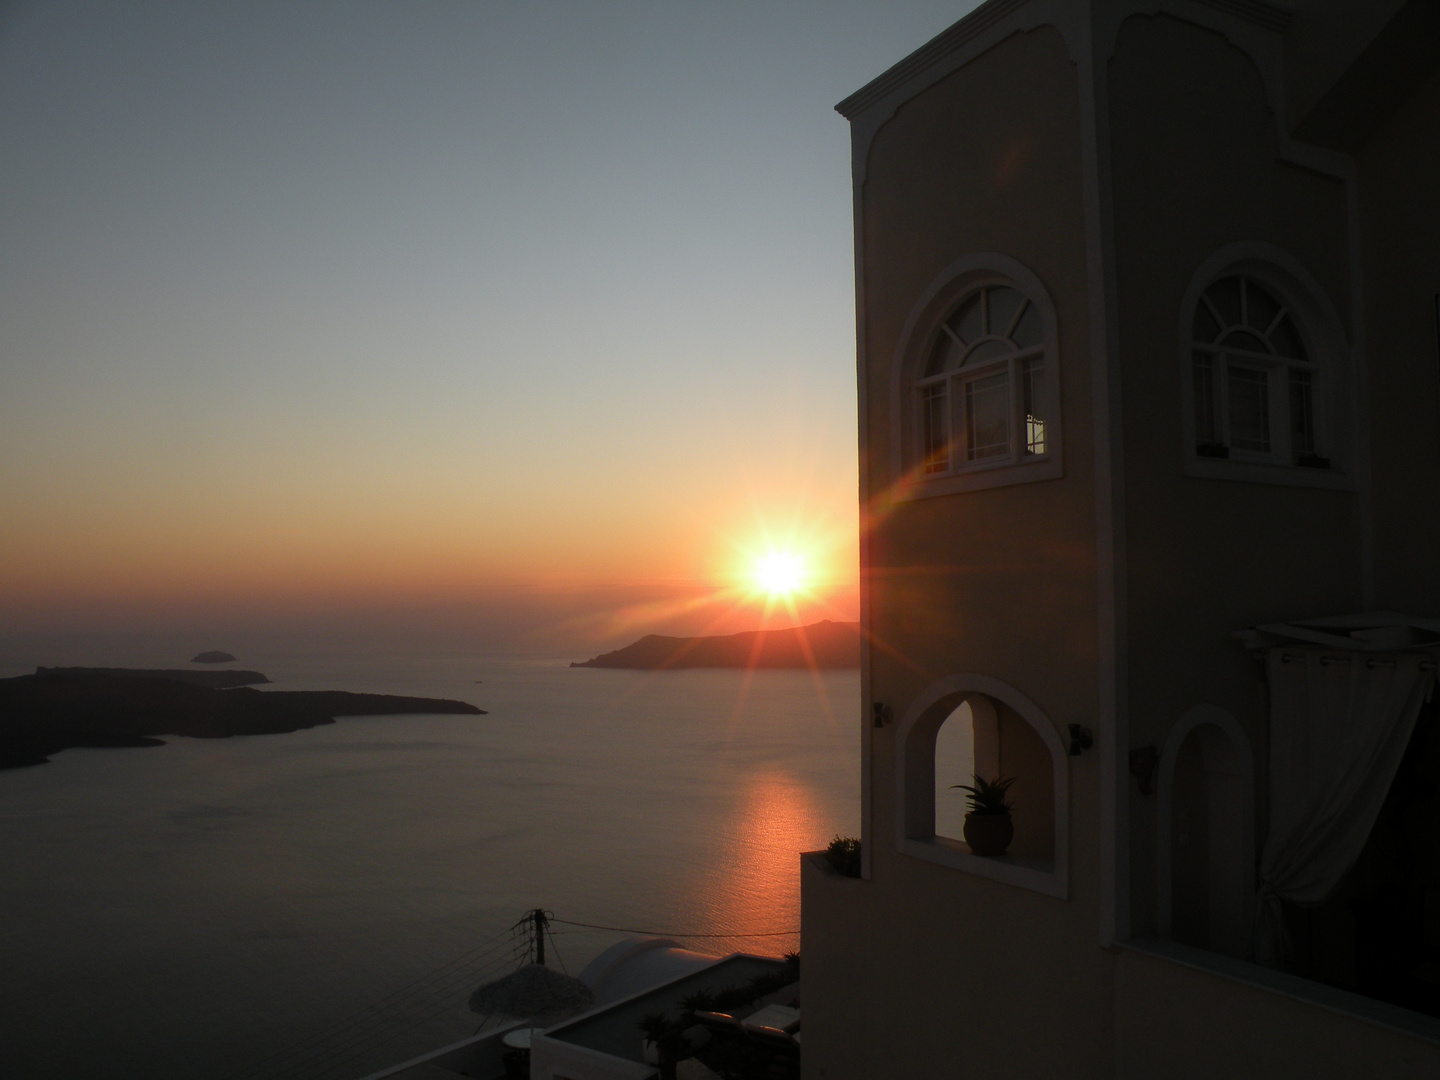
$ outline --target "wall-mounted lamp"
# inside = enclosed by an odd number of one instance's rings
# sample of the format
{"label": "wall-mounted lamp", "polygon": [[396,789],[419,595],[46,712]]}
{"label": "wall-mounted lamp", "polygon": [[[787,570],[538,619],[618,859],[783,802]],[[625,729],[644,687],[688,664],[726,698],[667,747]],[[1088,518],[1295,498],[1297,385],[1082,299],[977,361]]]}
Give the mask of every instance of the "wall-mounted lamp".
{"label": "wall-mounted lamp", "polygon": [[1077,723],[1070,723],[1068,727],[1070,738],[1069,752],[1070,756],[1080,756],[1083,751],[1093,746],[1093,736],[1089,729]]}
{"label": "wall-mounted lamp", "polygon": [[1131,749],[1129,756],[1129,771],[1136,777],[1141,795],[1151,795],[1154,790],[1154,777],[1159,761],[1159,755],[1156,747],[1152,745]]}
{"label": "wall-mounted lamp", "polygon": [[881,702],[872,702],[872,706],[873,728],[882,728],[891,718],[891,711],[888,706]]}

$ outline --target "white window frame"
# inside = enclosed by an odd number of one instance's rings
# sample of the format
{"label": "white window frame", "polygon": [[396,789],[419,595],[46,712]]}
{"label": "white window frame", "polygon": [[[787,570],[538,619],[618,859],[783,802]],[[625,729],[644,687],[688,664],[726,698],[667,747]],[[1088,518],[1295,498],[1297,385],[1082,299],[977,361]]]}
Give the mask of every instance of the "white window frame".
{"label": "white window frame", "polygon": [[[1350,357],[1341,321],[1314,280],[1297,261],[1269,244],[1233,244],[1211,256],[1196,272],[1182,303],[1180,332],[1183,469],[1186,476],[1296,486],[1353,489],[1350,446],[1354,423],[1349,411],[1354,395],[1348,391]],[[1258,350],[1236,348],[1219,342],[1196,342],[1193,331],[1196,314],[1210,288],[1224,278],[1240,276],[1261,287],[1283,306],[1304,346],[1306,359],[1301,361]],[[1263,451],[1234,445],[1229,428],[1229,373],[1232,368],[1264,371],[1269,402],[1269,449]],[[1291,440],[1289,377],[1291,369],[1310,373],[1313,416],[1313,455],[1327,463],[1299,463]],[[1214,445],[1203,439],[1197,423],[1196,352],[1211,354],[1215,441],[1227,454],[1219,457]]]}
{"label": "white window frame", "polygon": [[[1037,277],[1018,261],[996,253],[978,253],[956,261],[932,281],[912,310],[898,343],[891,381],[892,458],[896,497],[910,499],[1058,478],[1063,475],[1061,422],[1060,367],[1054,305]],[[926,374],[931,357],[948,330],[948,321],[960,306],[980,289],[1004,286],[1015,289],[1039,317],[1041,344],[933,375]],[[966,460],[965,387],[1002,372],[1007,376],[1009,434],[1006,452],[972,460]],[[945,386],[948,458],[943,469],[927,468],[925,390],[935,386]],[[1027,361],[1043,360],[1044,385],[1037,412],[1045,422],[1044,453],[1025,453],[1029,435],[1024,408],[1024,380]],[[1003,337],[987,326],[985,335],[969,346]]]}

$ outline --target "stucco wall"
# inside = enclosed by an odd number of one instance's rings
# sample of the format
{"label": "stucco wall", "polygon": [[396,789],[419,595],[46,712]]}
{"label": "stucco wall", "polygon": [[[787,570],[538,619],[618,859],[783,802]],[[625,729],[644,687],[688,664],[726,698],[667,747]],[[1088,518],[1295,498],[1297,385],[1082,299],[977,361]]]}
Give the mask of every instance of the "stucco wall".
{"label": "stucco wall", "polygon": [[[1076,70],[1057,31],[1045,28],[1013,36],[901,107],[873,140],[862,194],[868,454],[864,464],[875,513],[870,538],[871,695],[899,714],[931,682],[962,671],[997,677],[1031,698],[1056,724],[1093,717],[1096,706],[1096,600],[1085,246]],[[981,1075],[1096,1076],[1108,1056],[1105,994],[1109,958],[1095,946],[1098,922],[1098,765],[1093,757],[1059,761],[1070,772],[1070,900],[1060,900],[896,853],[895,726],[866,732],[872,743],[871,881],[825,883],[807,868],[805,882],[806,1008],[822,1015],[818,1030],[807,1018],[805,1072],[810,1077],[943,1076],[963,1067]],[[1057,309],[1064,472],[1061,479],[897,502],[888,497],[895,481],[890,436],[892,366],[904,324],[927,287],[954,260],[980,251],[1016,259],[1038,277]],[[827,907],[815,890],[838,895]]]}
{"label": "stucco wall", "polygon": [[1440,615],[1440,409],[1440,349],[1436,340],[1435,294],[1440,293],[1440,75],[1433,74],[1401,110],[1387,119],[1358,156],[1371,449],[1377,606],[1422,615]]}
{"label": "stucco wall", "polygon": [[[1129,710],[1131,746],[1163,745],[1170,726],[1189,707],[1207,702],[1229,710],[1245,729],[1255,756],[1263,800],[1266,700],[1260,665],[1231,640],[1230,632],[1257,624],[1355,611],[1363,608],[1360,504],[1356,492],[1186,476],[1182,386],[1190,368],[1182,344],[1182,302],[1201,264],[1228,245],[1257,242],[1274,246],[1302,264],[1348,324],[1351,272],[1347,195],[1343,181],[1282,161],[1276,125],[1256,64],[1218,34],[1168,16],[1133,17],[1123,24],[1109,70],[1118,346],[1123,376]],[[1132,904],[1135,932],[1153,932],[1155,924],[1155,802],[1131,788]],[[1330,391],[1351,400],[1351,388],[1331,382]]]}
{"label": "stucco wall", "polygon": [[1114,993],[1117,1037],[1116,1077],[1122,1080],[1215,1080],[1273,1080],[1277,1077],[1336,1078],[1383,1077],[1387,1080],[1432,1079],[1440,1068],[1440,1046],[1337,1011],[1168,960],[1124,950],[1117,959]]}

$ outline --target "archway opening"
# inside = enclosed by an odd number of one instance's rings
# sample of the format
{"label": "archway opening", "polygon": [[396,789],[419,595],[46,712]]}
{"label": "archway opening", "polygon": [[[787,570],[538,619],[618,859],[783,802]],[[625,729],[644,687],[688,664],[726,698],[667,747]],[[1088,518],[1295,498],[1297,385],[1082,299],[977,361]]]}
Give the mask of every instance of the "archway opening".
{"label": "archway opening", "polygon": [[954,786],[971,783],[975,773],[991,781],[999,776],[1015,777],[1011,792],[1015,832],[1009,854],[1043,862],[1053,862],[1055,837],[1053,768],[1051,750],[1031,725],[1008,705],[982,694],[971,694],[962,699],[936,728],[933,777],[934,795],[934,836],[962,841],[967,792]]}
{"label": "archway opening", "polygon": [[1174,941],[1236,957],[1247,956],[1253,903],[1249,858],[1247,800],[1248,771],[1228,734],[1215,724],[1201,723],[1185,736],[1176,753],[1170,790],[1170,889],[1169,934]]}

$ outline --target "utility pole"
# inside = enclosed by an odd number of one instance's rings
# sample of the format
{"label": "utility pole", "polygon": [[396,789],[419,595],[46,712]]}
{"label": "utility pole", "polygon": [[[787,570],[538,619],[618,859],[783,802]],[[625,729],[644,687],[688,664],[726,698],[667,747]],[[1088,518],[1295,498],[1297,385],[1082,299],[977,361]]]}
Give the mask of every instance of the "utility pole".
{"label": "utility pole", "polygon": [[545,953],[544,932],[547,925],[547,920],[543,909],[535,908],[532,913],[534,928],[534,938],[536,946],[536,962],[541,966],[545,966]]}

